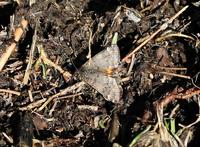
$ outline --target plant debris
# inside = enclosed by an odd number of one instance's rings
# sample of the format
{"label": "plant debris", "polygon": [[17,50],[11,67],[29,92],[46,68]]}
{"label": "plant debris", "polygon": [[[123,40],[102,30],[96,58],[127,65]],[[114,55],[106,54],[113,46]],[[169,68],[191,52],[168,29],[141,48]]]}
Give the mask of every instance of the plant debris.
{"label": "plant debris", "polygon": [[199,0],[159,0],[89,0],[81,1],[76,0],[36,1],[32,0],[22,1],[0,0],[0,146],[84,146],[88,147],[93,146],[143,147],[158,146],[182,147],[199,145],[200,101],[200,80],[199,76],[200,68],[199,60],[200,54],[200,15]]}

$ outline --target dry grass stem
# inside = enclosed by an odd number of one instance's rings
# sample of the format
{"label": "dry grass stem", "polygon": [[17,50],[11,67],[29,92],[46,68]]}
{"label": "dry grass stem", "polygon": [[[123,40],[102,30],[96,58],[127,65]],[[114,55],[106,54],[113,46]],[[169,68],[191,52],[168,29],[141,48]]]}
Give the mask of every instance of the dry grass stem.
{"label": "dry grass stem", "polygon": [[0,89],[0,92],[5,92],[10,94],[14,94],[15,95],[20,96],[21,93],[13,90],[5,89]]}
{"label": "dry grass stem", "polygon": [[23,33],[24,33],[24,28],[25,30],[28,25],[28,21],[24,19],[22,19],[21,23],[21,27],[19,27],[15,30],[14,34],[14,38],[15,42],[11,43],[11,45],[7,48],[6,48],[4,53],[1,55],[0,60],[0,70],[1,72],[3,68],[11,55],[15,49],[17,45],[17,41],[18,43],[20,39],[21,38]]}
{"label": "dry grass stem", "polygon": [[6,133],[2,132],[2,135],[6,138],[9,143],[13,144],[13,142],[14,142],[12,138],[7,135]]}
{"label": "dry grass stem", "polygon": [[30,102],[33,102],[33,98],[32,91],[30,90],[28,90],[28,94],[29,96]]}
{"label": "dry grass stem", "polygon": [[[190,128],[196,124],[200,122],[200,115],[197,116],[199,117],[192,123],[186,126],[180,125],[181,126],[185,129],[188,128]],[[199,113],[200,114],[200,99],[198,97],[198,101]]]}
{"label": "dry grass stem", "polygon": [[84,105],[79,105],[77,106],[79,110],[85,110],[86,109],[92,111],[97,111],[99,107],[98,106]]}
{"label": "dry grass stem", "polygon": [[63,96],[53,99],[56,100],[62,100],[75,97],[79,96],[83,94],[84,93],[80,92],[75,94]]}
{"label": "dry grass stem", "polygon": [[188,35],[183,34],[179,33],[173,33],[171,34],[167,34],[156,39],[156,41],[160,41],[165,40],[172,37],[180,37],[189,39],[194,40],[196,40],[194,38]]}
{"label": "dry grass stem", "polygon": [[58,101],[55,101],[52,107],[49,112],[49,116],[52,116],[53,113],[56,108]]}
{"label": "dry grass stem", "polygon": [[80,87],[84,84],[84,82],[81,82],[77,83],[71,86],[66,88],[58,93],[48,98],[46,101],[37,111],[41,111],[55,98],[66,94],[73,91],[74,90]]}
{"label": "dry grass stem", "polygon": [[151,40],[159,33],[167,28],[169,24],[170,24],[181,14],[190,6],[186,6],[183,8],[172,17],[166,22],[162,25],[161,25],[159,29],[155,32],[143,42],[130,53],[125,57],[122,59],[122,62],[124,62],[128,61],[128,57],[129,58],[138,51],[144,46]]}
{"label": "dry grass stem", "polygon": [[92,33],[92,29],[90,27],[89,31],[89,35],[88,48],[88,55],[86,56],[90,61],[91,59],[91,45],[93,41],[92,38],[93,38],[92,35],[93,37]]}
{"label": "dry grass stem", "polygon": [[44,99],[41,99],[32,103],[29,104],[29,105],[19,108],[19,110],[24,111],[31,110],[37,107],[42,106],[40,105],[46,101],[46,98],[42,98]]}
{"label": "dry grass stem", "polygon": [[131,62],[127,73],[128,77],[130,75],[134,65],[136,59],[135,58],[135,54],[133,54],[132,57]]}
{"label": "dry grass stem", "polygon": [[187,79],[191,79],[191,77],[189,76],[178,74],[166,72],[159,72],[160,74],[164,74],[164,75],[177,77]]}
{"label": "dry grass stem", "polygon": [[179,67],[166,67],[155,65],[154,67],[158,69],[166,70],[170,70],[181,71],[187,70],[187,68]]}
{"label": "dry grass stem", "polygon": [[1,1],[0,4],[0,6],[2,6],[6,5],[10,3],[9,1]]}
{"label": "dry grass stem", "polygon": [[41,61],[42,59],[44,63],[55,68],[57,70],[62,74],[66,82],[68,82],[71,78],[72,76],[70,72],[69,74],[69,72],[64,70],[58,65],[53,62],[49,59],[48,58],[43,48],[40,48],[41,53],[40,57]]}
{"label": "dry grass stem", "polygon": [[34,35],[32,39],[32,43],[30,51],[29,58],[25,73],[23,81],[23,84],[26,85],[28,84],[29,76],[30,75],[33,62],[33,57],[35,49],[37,37],[37,24],[34,32]]}

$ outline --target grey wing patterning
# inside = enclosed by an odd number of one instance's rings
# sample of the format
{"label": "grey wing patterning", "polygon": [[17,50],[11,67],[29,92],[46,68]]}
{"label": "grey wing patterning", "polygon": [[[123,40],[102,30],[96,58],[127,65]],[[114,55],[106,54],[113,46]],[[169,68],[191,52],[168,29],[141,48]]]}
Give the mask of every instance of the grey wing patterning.
{"label": "grey wing patterning", "polygon": [[101,69],[112,68],[118,68],[120,64],[120,54],[119,49],[117,45],[110,45],[112,46],[108,47],[104,50],[99,53],[93,57],[91,62],[95,63],[93,64],[95,65]]}
{"label": "grey wing patterning", "polygon": [[113,36],[114,43],[109,47],[99,53],[93,57],[92,56],[92,61],[88,61],[81,67],[80,71],[81,77],[82,75],[83,80],[95,89],[100,93],[101,93],[106,100],[111,101],[114,103],[118,103],[120,100],[122,93],[122,88],[119,84],[117,80],[117,79],[116,75],[115,78],[107,75],[103,72],[104,70],[112,68],[114,69],[119,67],[120,63],[120,52],[118,47],[116,44],[116,35],[117,37],[116,33],[114,37]]}
{"label": "grey wing patterning", "polygon": [[84,81],[87,83],[92,87],[97,90],[100,94],[102,94],[104,98],[108,101],[110,101],[114,103],[119,103],[120,99],[122,95],[122,89],[121,85],[119,85],[117,80],[116,79],[106,75],[104,73],[95,71],[95,70],[90,69],[90,70],[81,71],[81,75],[82,75]]}

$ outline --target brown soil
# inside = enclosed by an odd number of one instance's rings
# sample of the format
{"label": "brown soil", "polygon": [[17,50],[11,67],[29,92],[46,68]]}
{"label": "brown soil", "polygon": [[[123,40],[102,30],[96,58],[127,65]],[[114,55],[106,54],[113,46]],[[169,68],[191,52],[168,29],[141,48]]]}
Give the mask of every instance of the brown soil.
{"label": "brown soil", "polygon": [[[200,103],[199,76],[200,66],[199,62],[200,52],[200,1],[182,0],[171,1],[167,0],[91,0],[54,0],[44,1],[40,0],[34,1],[6,1],[0,1],[0,54],[1,60],[11,44],[17,44],[0,72],[0,146],[9,146],[14,145],[25,146],[69,146],[159,146],[179,146],[183,144],[196,147],[199,143],[199,115]],[[112,47],[113,35],[118,32],[117,44],[120,52],[120,65],[110,69],[110,64],[117,55],[102,51],[108,47]],[[139,45],[145,42],[149,37],[151,39],[134,53],[134,56],[129,56]],[[30,63],[27,83],[23,81]],[[27,21],[29,26],[22,28],[22,20]],[[17,28],[23,32],[17,41]],[[151,35],[161,28],[161,29],[152,39]],[[167,21],[177,14],[172,22]],[[143,131],[151,125],[150,129],[145,132]],[[117,101],[118,91],[121,95]],[[178,15],[182,8],[186,9]],[[174,119],[175,132],[172,125]],[[90,61],[96,64],[90,66]],[[113,86],[110,82],[117,82]],[[137,139],[137,134],[142,135]],[[133,139],[137,142],[133,145]],[[163,24],[168,26],[163,28]],[[113,95],[109,97],[111,91]]]}

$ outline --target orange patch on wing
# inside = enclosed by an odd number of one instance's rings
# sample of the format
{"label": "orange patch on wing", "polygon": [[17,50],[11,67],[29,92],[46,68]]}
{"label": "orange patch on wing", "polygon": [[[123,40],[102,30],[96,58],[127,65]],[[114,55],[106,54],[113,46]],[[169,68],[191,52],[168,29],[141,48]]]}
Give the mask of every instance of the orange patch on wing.
{"label": "orange patch on wing", "polygon": [[114,71],[114,68],[110,67],[106,69],[105,73],[108,75],[112,75]]}

